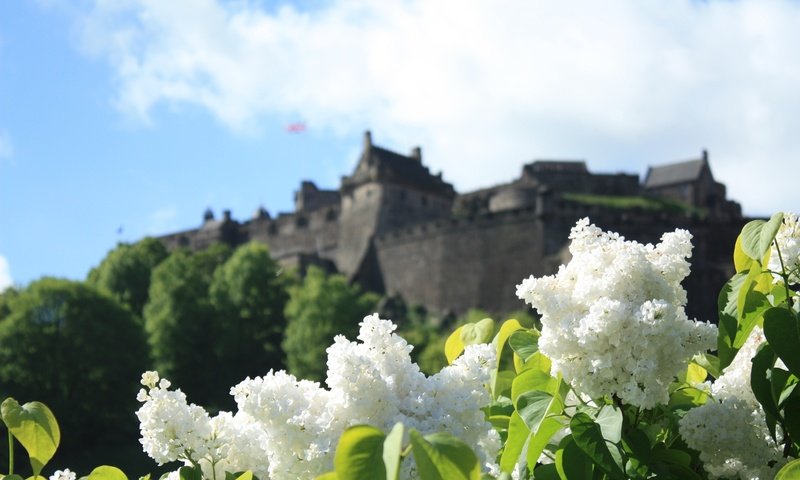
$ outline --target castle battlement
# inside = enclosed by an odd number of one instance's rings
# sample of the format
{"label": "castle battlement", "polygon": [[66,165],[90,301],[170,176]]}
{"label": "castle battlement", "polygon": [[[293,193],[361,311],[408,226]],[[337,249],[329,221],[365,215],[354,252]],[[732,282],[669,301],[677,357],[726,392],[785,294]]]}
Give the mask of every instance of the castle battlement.
{"label": "castle battlement", "polygon": [[234,246],[255,240],[267,244],[273,256],[285,267],[304,268],[313,263],[341,273],[370,290],[399,296],[438,312],[461,312],[474,306],[493,311],[509,311],[523,307],[514,296],[515,285],[526,276],[552,274],[567,255],[567,235],[577,219],[588,217],[601,228],[617,231],[634,241],[657,242],[663,232],[683,227],[693,232],[696,249],[706,253],[687,283],[695,315],[709,317],[716,309],[715,299],[708,299],[704,292],[717,290],[731,274],[729,248],[745,221],[738,204],[726,198],[725,186],[713,178],[707,151],[698,159],[650,168],[643,183],[635,173],[592,173],[584,160],[538,160],[522,166],[520,176],[511,182],[460,194],[438,173],[433,175],[423,162],[421,147],[413,147],[408,156],[374,145],[369,131],[364,136],[364,147],[352,174],[343,176],[338,190],[322,190],[311,181],[303,181],[295,194],[295,210],[273,216],[261,206],[249,220],[236,221],[227,210],[218,220],[209,209],[198,228],[159,237],[170,248],[203,249],[218,241]]}

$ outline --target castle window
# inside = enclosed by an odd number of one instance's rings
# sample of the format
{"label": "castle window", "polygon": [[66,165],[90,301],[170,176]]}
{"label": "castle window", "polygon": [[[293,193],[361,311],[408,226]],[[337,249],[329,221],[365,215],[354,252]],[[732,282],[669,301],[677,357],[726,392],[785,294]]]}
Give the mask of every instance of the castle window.
{"label": "castle window", "polygon": [[326,214],[326,221],[332,221],[336,220],[337,216],[335,210],[331,209],[329,209]]}
{"label": "castle window", "polygon": [[426,196],[422,196],[421,199],[421,204],[423,207],[428,205],[428,200]]}
{"label": "castle window", "polygon": [[268,227],[267,231],[269,235],[274,235],[278,233],[277,225],[274,223],[270,223]]}
{"label": "castle window", "polygon": [[308,223],[308,222],[307,218],[303,217],[297,217],[295,224],[298,228],[303,228],[307,227]]}

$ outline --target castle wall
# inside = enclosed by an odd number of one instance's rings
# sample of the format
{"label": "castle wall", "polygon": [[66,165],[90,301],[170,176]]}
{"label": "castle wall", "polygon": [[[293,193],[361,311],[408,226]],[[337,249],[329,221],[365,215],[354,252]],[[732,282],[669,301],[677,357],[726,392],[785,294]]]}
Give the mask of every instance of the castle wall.
{"label": "castle wall", "polygon": [[421,304],[438,313],[453,312],[458,314],[471,307],[483,308],[491,312],[507,312],[525,307],[516,296],[516,285],[531,275],[540,276],[554,274],[560,264],[569,261],[568,244],[569,231],[578,219],[588,216],[590,220],[604,230],[616,231],[627,239],[656,244],[664,233],[682,227],[694,235],[691,273],[684,283],[689,299],[687,314],[693,318],[716,321],[717,295],[725,281],[733,274],[731,263],[733,242],[745,221],[713,224],[695,218],[641,210],[613,211],[592,206],[584,208],[577,207],[539,216],[533,208],[505,212],[471,219],[433,222],[381,236],[376,239],[376,251],[386,292],[401,294],[409,303]]}
{"label": "castle wall", "polygon": [[508,311],[524,307],[515,296],[515,285],[530,274],[541,272],[543,255],[542,226],[531,210],[519,210],[468,220],[451,219],[429,223],[379,237],[376,242],[376,251],[387,293],[400,293],[408,302],[426,305],[432,311],[461,313],[468,307],[483,308],[492,311]]}
{"label": "castle wall", "polygon": [[269,246],[272,256],[279,261],[302,254],[315,254],[322,258],[335,259],[338,242],[338,229],[339,208],[337,207],[323,208],[315,211],[281,215],[275,219],[255,219],[242,226],[245,241],[256,241],[265,243]]}

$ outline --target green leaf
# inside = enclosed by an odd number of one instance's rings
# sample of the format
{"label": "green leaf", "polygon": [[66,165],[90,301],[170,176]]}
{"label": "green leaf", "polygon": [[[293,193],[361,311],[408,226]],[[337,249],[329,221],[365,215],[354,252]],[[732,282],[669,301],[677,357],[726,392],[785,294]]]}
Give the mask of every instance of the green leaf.
{"label": "green leaf", "polygon": [[522,393],[516,400],[516,409],[520,416],[531,431],[535,431],[547,413],[554,399],[553,395],[544,391],[535,390]]}
{"label": "green leaf", "polygon": [[523,328],[517,320],[513,319],[509,319],[502,324],[497,334],[493,340],[493,345],[495,345],[497,362],[499,366],[502,357],[502,353],[505,345],[513,333]]}
{"label": "green leaf", "polygon": [[762,257],[767,254],[770,250],[771,245],[782,224],[784,215],[783,212],[774,213],[768,222],[762,227],[759,243],[759,250],[763,252]]}
{"label": "green leaf", "polygon": [[516,404],[518,397],[523,393],[536,390],[548,392],[552,394],[556,393],[558,388],[559,382],[556,378],[550,376],[549,372],[544,372],[537,369],[531,369],[524,371],[515,378],[512,384],[511,395],[512,401]]}
{"label": "green leaf", "polygon": [[[542,453],[549,443],[552,438],[556,433],[564,428],[568,418],[562,415],[552,416],[548,414],[539,425],[535,433],[532,433],[528,442],[528,448],[526,458],[529,465],[535,465]],[[554,409],[551,405],[551,411]]]}
{"label": "green leaf", "polygon": [[593,469],[592,461],[570,437],[566,437],[561,448],[556,451],[556,456],[555,465],[560,478],[566,480],[585,480],[591,478]]}
{"label": "green leaf", "polygon": [[13,436],[22,444],[29,456],[33,475],[38,476],[43,468],[53,456],[60,442],[60,432],[58,424],[53,414],[48,407],[39,402],[31,402],[21,405],[14,398],[7,398],[0,406],[0,413],[3,421]]}
{"label": "green leaf", "polygon": [[[791,392],[794,388],[795,383],[797,378],[784,369],[774,366],[769,372],[769,381],[770,379],[772,397],[776,404],[780,409],[780,405]],[[788,386],[789,391],[783,395]]]}
{"label": "green leaf", "polygon": [[623,438],[623,445],[632,456],[642,463],[649,463],[651,455],[651,445],[646,433],[641,430],[635,428],[626,432]]}
{"label": "green leaf", "polygon": [[178,472],[180,480],[203,480],[202,475],[202,470],[198,467],[193,467],[185,466],[180,468],[179,468]]}
{"label": "green leaf", "polygon": [[515,370],[519,373],[533,369],[541,371],[550,374],[551,364],[551,360],[540,352],[537,352],[530,357],[527,361],[523,362],[521,358],[515,352],[514,357],[514,362]]}
{"label": "green leaf", "polygon": [[785,420],[784,425],[788,431],[792,439],[800,438],[800,398],[790,398],[786,403],[784,409]]}
{"label": "green leaf", "polygon": [[326,473],[318,476],[313,480],[338,480],[338,477],[339,478],[335,472],[328,472]]}
{"label": "green leaf", "polygon": [[476,456],[469,446],[452,435],[445,433],[435,433],[424,437],[417,431],[413,429],[409,433],[414,457],[421,480],[480,480],[480,466]]}
{"label": "green leaf", "polygon": [[776,475],[774,480],[795,480],[800,479],[800,459],[796,459],[791,461],[785,465],[780,469]]}
{"label": "green leaf", "polygon": [[252,471],[248,471],[230,472],[225,472],[225,480],[259,480],[253,475]]}
{"label": "green leaf", "polygon": [[754,327],[762,322],[763,316],[766,311],[772,307],[765,294],[754,289],[758,286],[754,283],[743,297],[742,307],[739,311],[739,321],[733,347],[738,351],[744,344],[749,337]]}
{"label": "green leaf", "polygon": [[755,397],[763,407],[764,411],[778,418],[781,418],[777,405],[773,397],[770,376],[770,372],[775,362],[775,354],[770,344],[765,343],[761,346],[752,360],[751,379],[751,388]]}
{"label": "green leaf", "polygon": [[741,246],[744,253],[753,260],[760,260],[763,256],[763,252],[761,252],[759,247],[761,236],[761,232],[766,222],[763,220],[754,220],[747,223],[743,228],[740,235],[741,239]]}
{"label": "green leaf", "polygon": [[383,460],[385,467],[387,480],[397,480],[399,473],[399,468],[401,460],[403,435],[404,435],[404,427],[402,423],[398,422],[394,426],[390,432],[386,437],[383,444]]}
{"label": "green leaf", "polygon": [[464,325],[461,331],[460,336],[462,342],[465,346],[469,345],[487,343],[492,340],[494,329],[494,321],[490,318],[485,318],[477,322]]}
{"label": "green leaf", "polygon": [[735,244],[733,257],[735,269],[737,273],[745,271],[750,269],[752,264],[752,263],[756,261],[749,257],[744,251],[742,247],[742,238],[741,233],[737,238]]}
{"label": "green leaf", "polygon": [[448,361],[448,364],[452,364],[455,359],[464,351],[465,346],[461,338],[461,334],[464,327],[462,326],[456,329],[447,339],[445,343],[445,355]]}
{"label": "green leaf", "polygon": [[600,427],[603,438],[609,442],[616,444],[620,442],[623,418],[622,411],[614,405],[604,405],[596,416],[595,421]]}
{"label": "green leaf", "polygon": [[574,441],[580,448],[584,452],[589,456],[594,463],[600,467],[613,478],[624,479],[625,475],[620,456],[616,446],[612,444],[611,450],[607,444],[606,440],[603,436],[600,426],[585,413],[579,412],[575,414],[570,422],[570,427]]}
{"label": "green leaf", "polygon": [[695,355],[692,359],[692,363],[699,365],[715,378],[719,378],[721,374],[720,361],[718,357],[712,354],[708,353],[704,353]]}
{"label": "green leaf", "polygon": [[492,374],[492,397],[497,398],[503,395],[510,395],[510,391],[516,376],[515,372],[508,370],[497,371],[496,370],[491,372]]}
{"label": "green leaf", "polygon": [[764,334],[773,350],[788,368],[790,372],[797,376],[800,376],[800,335],[798,333],[798,320],[794,314],[785,308],[771,308],[764,313]]}
{"label": "green leaf", "polygon": [[733,346],[736,336],[738,328],[738,313],[737,306],[739,293],[744,282],[747,277],[747,272],[736,273],[728,282],[727,280],[720,292],[718,299],[719,324],[718,339],[718,355],[720,362],[720,371],[728,366],[735,356],[737,349]]}
{"label": "green leaf", "polygon": [[679,478],[683,480],[703,480],[700,476],[691,469],[691,456],[687,453],[683,451],[675,449],[665,449],[661,448],[652,450],[652,455],[653,461],[660,462],[666,466],[670,474],[668,478]]}
{"label": "green leaf", "polygon": [[742,251],[754,260],[761,261],[762,259],[770,249],[771,244],[782,223],[783,216],[783,212],[778,212],[771,217],[769,221],[765,222],[762,220],[753,220],[744,226],[741,233],[741,245]]}
{"label": "green leaf", "polygon": [[514,352],[519,356],[523,363],[528,361],[533,355],[538,352],[538,340],[539,336],[531,332],[520,330],[511,335],[509,340],[509,344]]}
{"label": "green leaf", "polygon": [[[127,480],[127,477],[122,470],[116,467],[103,465],[95,468],[88,476],[88,480]],[[252,480],[252,478],[248,479],[241,479],[244,480]]]}
{"label": "green leaf", "polygon": [[515,412],[511,415],[508,427],[508,435],[500,460],[500,469],[504,472],[512,472],[516,465],[527,441],[531,434],[530,430],[517,412]]}
{"label": "green leaf", "polygon": [[560,480],[560,478],[555,464],[545,464],[536,466],[534,473],[534,478],[537,480]]}
{"label": "green leaf", "polygon": [[382,460],[385,436],[382,431],[374,427],[366,425],[358,425],[349,428],[343,433],[336,448],[334,459],[334,469],[338,479],[347,480],[371,479],[386,480],[386,468]]}

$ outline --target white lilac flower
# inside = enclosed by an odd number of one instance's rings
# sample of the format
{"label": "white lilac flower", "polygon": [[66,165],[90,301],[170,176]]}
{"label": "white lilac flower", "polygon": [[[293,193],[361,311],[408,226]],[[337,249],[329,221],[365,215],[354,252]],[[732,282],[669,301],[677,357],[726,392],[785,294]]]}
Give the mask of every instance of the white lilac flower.
{"label": "white lilac flower", "polygon": [[142,377],[140,383],[144,386],[150,388],[154,388],[158,384],[160,379],[158,372],[154,371],[147,371],[142,374]]}
{"label": "white lilac flower", "polygon": [[[776,272],[782,272],[784,267],[789,274],[789,279],[791,283],[800,283],[800,220],[797,214],[791,213],[786,213],[781,226],[775,237],[775,242],[772,247],[769,259],[768,266],[769,270]],[[776,276],[776,281],[781,277]],[[775,243],[777,243],[778,249],[776,249]]]}
{"label": "white lilac flower", "polygon": [[[463,355],[436,375],[427,378],[410,359],[411,346],[394,333],[395,325],[372,314],[362,321],[357,343],[338,336],[328,351],[327,390],[316,382],[299,380],[283,371],[271,372],[264,376],[245,380],[230,390],[239,408],[236,414],[224,412],[213,418],[189,405],[181,392],[155,388],[142,394],[146,404],[139,410],[144,450],[160,463],[181,457],[181,451],[201,452],[205,458],[215,459],[216,472],[251,470],[260,478],[278,480],[314,477],[332,469],[334,452],[340,436],[350,426],[367,423],[388,432],[397,421],[424,434],[442,431],[455,435],[470,446],[480,458],[486,471],[497,473],[495,459],[500,447],[500,438],[480,409],[492,401],[486,387],[496,360],[494,349],[489,345],[468,345]],[[404,461],[403,478],[414,478],[416,469],[411,461]],[[206,475],[210,476],[212,461],[200,462]]]}
{"label": "white lilac flower", "polygon": [[700,457],[710,477],[749,480],[761,480],[772,479],[783,462],[780,445],[773,440],[767,428],[764,411],[754,396],[750,387],[751,361],[759,346],[764,340],[763,331],[756,327],[733,361],[712,386],[712,399],[702,405],[691,410],[680,420],[679,427],[681,435],[690,447],[700,452]]}
{"label": "white lilac flower", "polygon": [[65,469],[63,470],[56,470],[54,474],[49,477],[49,480],[76,480],[76,473],[71,471],[70,469]]}
{"label": "white lilac flower", "polygon": [[150,388],[149,392],[140,391],[137,398],[144,403],[136,413],[140,423],[141,443],[145,452],[158,463],[162,464],[178,460],[192,460],[196,461],[213,453],[213,429],[210,417],[204,409],[196,405],[187,403],[185,394],[179,390],[173,391],[168,390],[169,382],[162,379],[158,386]]}
{"label": "white lilac flower", "polygon": [[538,349],[552,360],[552,374],[559,373],[576,389],[595,398],[614,393],[627,403],[646,409],[668,402],[668,384],[683,370],[692,356],[714,347],[716,339],[716,326],[689,320],[685,313],[686,293],[680,283],[688,274],[692,246],[689,232],[682,230],[664,234],[656,246],[629,241],[615,233],[605,233],[585,219],[577,222],[570,235],[572,260],[554,275],[524,280],[517,288],[517,295],[539,311],[543,328]]}

